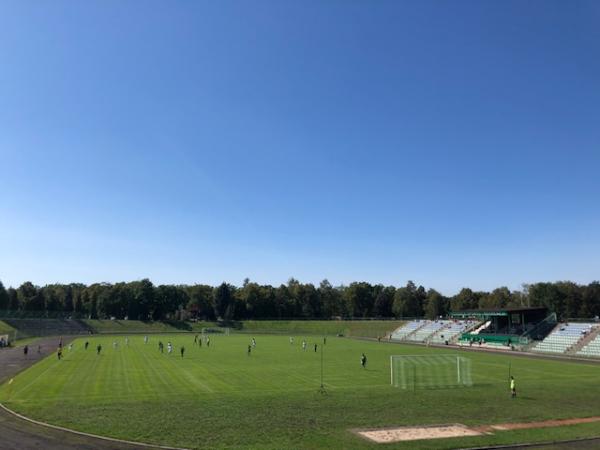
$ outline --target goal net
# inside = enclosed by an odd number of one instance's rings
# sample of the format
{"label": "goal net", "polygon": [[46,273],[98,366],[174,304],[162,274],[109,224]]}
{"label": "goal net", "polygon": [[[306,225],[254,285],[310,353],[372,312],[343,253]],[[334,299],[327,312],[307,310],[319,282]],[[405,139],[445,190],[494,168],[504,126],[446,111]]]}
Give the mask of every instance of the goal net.
{"label": "goal net", "polygon": [[391,375],[391,384],[395,387],[414,390],[419,389],[463,387],[464,386],[472,386],[471,367],[471,360],[467,358],[457,355],[440,355],[418,356],[399,355],[390,357]]}

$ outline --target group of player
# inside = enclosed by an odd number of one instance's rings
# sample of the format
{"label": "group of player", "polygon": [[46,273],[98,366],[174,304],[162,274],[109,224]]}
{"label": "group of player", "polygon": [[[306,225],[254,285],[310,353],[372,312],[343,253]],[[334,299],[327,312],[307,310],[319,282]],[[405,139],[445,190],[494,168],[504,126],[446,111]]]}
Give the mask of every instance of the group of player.
{"label": "group of player", "polygon": [[[308,343],[305,338],[304,340],[303,338],[301,345],[303,351],[306,351],[308,347]],[[314,352],[317,352],[318,350],[318,345],[319,344],[315,343],[313,345]],[[290,337],[289,339],[290,345],[294,345],[294,337]],[[326,337],[324,337],[323,340],[323,345],[327,344],[326,343]]]}
{"label": "group of player", "polygon": [[[202,348],[203,342],[208,347],[210,347],[210,337],[196,334],[194,338],[194,344]],[[247,355],[251,356],[252,350],[256,348],[256,340],[253,336],[250,343],[247,347]],[[58,345],[57,356],[60,361],[63,357],[63,346],[62,337],[61,337]],[[361,367],[366,369],[367,359],[366,355],[362,353],[360,360]],[[167,343],[167,354],[172,354],[174,350],[173,344],[169,341]],[[306,339],[303,339],[301,345],[303,351],[306,351],[308,347],[308,343]],[[164,353],[164,345],[162,341],[158,341],[158,349],[160,353]],[[113,340],[113,349],[118,349],[119,345],[119,340]],[[96,348],[97,355],[100,355],[102,350],[102,345],[98,344]],[[180,346],[180,353],[182,359],[185,353],[185,346]],[[124,337],[125,346],[129,347],[129,337]],[[314,342],[313,347],[315,354],[318,350],[318,344]],[[84,344],[84,349],[87,350],[89,346],[89,341],[86,340]],[[148,344],[149,340],[148,336],[144,335],[144,344]],[[73,349],[73,343],[69,343],[68,347],[69,352]],[[290,345],[294,345],[294,337],[289,338]],[[26,357],[28,350],[28,346],[24,346],[24,353]],[[326,345],[327,339],[325,336],[323,339],[323,345]],[[38,346],[38,352],[40,352],[40,348]]]}

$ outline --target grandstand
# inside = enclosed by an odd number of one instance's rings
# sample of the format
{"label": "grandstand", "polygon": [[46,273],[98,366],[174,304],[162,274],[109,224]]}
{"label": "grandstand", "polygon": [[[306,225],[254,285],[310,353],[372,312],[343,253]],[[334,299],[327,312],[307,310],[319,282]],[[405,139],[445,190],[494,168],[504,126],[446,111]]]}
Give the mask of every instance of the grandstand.
{"label": "grandstand", "polygon": [[396,340],[402,340],[406,338],[417,330],[425,325],[429,321],[423,320],[417,320],[419,319],[408,322],[394,331],[391,336],[391,339]]}
{"label": "grandstand", "polygon": [[407,323],[393,332],[391,338],[394,340],[399,340],[417,342],[450,343],[463,333],[471,329],[480,323],[476,321],[466,320],[414,320]]}
{"label": "grandstand", "polygon": [[557,325],[553,331],[543,340],[530,349],[535,352],[552,353],[566,353],[579,343],[591,332],[598,326],[598,324],[588,323],[562,323]]}
{"label": "grandstand", "polygon": [[507,350],[528,345],[532,340],[544,338],[549,330],[556,325],[556,314],[548,314],[547,308],[539,308],[519,307],[517,308],[498,308],[475,310],[468,310],[452,312],[450,316],[457,319],[468,319],[480,321],[484,323],[470,332],[462,333],[459,344],[464,345],[475,345]]}
{"label": "grandstand", "polygon": [[[580,349],[577,353],[577,355],[593,357],[600,357],[600,334],[596,334],[596,336],[589,342]],[[597,327],[594,331],[597,333],[600,329]]]}
{"label": "grandstand", "polygon": [[451,322],[447,320],[437,320],[435,321],[426,321],[425,325],[420,328],[410,335],[406,337],[406,340],[418,342],[424,342],[428,340],[432,335],[442,329],[446,326]]}
{"label": "grandstand", "polygon": [[91,330],[84,322],[74,319],[3,319],[4,322],[17,330],[17,335],[19,339],[29,337],[55,336],[66,335],[73,335],[88,334]]}
{"label": "grandstand", "polygon": [[448,321],[451,323],[449,325],[441,329],[431,336],[430,342],[435,343],[451,343],[455,341],[457,337],[464,333],[468,331],[479,324],[479,322],[468,320],[459,320],[455,321]]}

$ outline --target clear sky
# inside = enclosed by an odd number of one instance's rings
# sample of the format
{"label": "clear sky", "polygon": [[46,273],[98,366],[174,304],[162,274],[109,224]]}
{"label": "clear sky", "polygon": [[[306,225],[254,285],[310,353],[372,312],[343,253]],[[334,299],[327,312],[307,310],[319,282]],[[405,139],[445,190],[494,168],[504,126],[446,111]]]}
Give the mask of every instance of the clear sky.
{"label": "clear sky", "polygon": [[465,285],[476,289],[519,288],[521,283],[569,279],[584,284],[600,277],[600,1],[350,1],[41,1],[5,0],[0,3],[0,279],[8,286],[23,283],[126,281],[148,277],[156,283],[241,283],[244,278],[277,285],[292,277],[314,284],[327,277],[334,285],[356,281],[402,285],[409,279],[451,295]]}

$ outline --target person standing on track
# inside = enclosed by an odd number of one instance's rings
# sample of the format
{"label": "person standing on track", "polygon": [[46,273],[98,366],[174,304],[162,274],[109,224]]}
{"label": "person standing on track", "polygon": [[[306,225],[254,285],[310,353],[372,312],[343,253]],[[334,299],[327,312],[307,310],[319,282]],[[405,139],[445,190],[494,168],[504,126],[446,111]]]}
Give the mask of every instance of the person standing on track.
{"label": "person standing on track", "polygon": [[26,344],[23,349],[24,357],[27,358],[28,352],[28,347]]}

